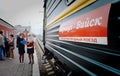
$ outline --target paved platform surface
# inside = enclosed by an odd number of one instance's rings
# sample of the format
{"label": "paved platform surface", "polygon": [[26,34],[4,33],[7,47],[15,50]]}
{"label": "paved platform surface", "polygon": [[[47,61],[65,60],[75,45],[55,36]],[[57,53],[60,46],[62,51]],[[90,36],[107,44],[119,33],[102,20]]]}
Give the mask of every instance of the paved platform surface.
{"label": "paved platform surface", "polygon": [[[35,58],[35,64],[31,65],[33,64],[29,64],[28,57],[27,53],[25,53],[25,59],[24,63],[19,63],[19,56],[17,48],[14,50],[14,59],[4,58],[4,61],[0,61],[0,76],[34,76],[32,75],[37,76],[39,76],[39,72],[38,74],[39,70],[38,72],[37,69],[38,71],[38,66],[36,67],[37,63],[36,60],[37,60],[36,56],[37,58],[36,53],[34,54]],[[36,68],[37,68],[36,70],[35,68]]]}

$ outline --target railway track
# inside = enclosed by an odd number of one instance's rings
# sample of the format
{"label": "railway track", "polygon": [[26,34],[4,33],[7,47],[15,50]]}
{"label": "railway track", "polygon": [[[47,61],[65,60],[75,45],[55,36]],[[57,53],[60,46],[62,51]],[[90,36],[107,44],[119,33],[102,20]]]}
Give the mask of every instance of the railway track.
{"label": "railway track", "polygon": [[40,39],[36,39],[35,44],[35,49],[37,54],[38,60],[38,62],[40,70],[39,73],[40,71],[40,76],[56,76],[55,73],[52,62],[53,61],[45,59],[44,52],[44,47],[41,40]]}

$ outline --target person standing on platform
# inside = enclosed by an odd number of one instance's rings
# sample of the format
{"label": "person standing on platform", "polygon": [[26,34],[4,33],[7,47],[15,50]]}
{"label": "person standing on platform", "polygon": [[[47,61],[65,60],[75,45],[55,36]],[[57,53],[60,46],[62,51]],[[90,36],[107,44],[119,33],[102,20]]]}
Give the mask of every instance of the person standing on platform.
{"label": "person standing on platform", "polygon": [[2,54],[3,51],[4,46],[5,48],[4,40],[3,31],[0,30],[0,60],[3,60],[3,54],[2,56],[3,52]]}
{"label": "person standing on platform", "polygon": [[25,44],[22,43],[22,40],[23,42],[25,35],[24,37],[24,33],[20,33],[20,34],[17,38],[17,44],[19,55],[19,59],[20,63],[24,63],[24,58],[25,48]]}
{"label": "person standing on platform", "polygon": [[[4,46],[3,48],[3,55],[5,58],[6,55],[6,51]],[[2,36],[4,37],[4,45],[6,42],[6,36]],[[5,46],[6,46],[6,45],[5,44]]]}
{"label": "person standing on platform", "polygon": [[15,35],[11,34],[9,40],[9,47],[10,55],[10,59],[13,59],[14,57],[14,51],[13,53],[14,47],[14,36]]}
{"label": "person standing on platform", "polygon": [[5,48],[3,48],[3,54],[4,56],[9,57],[10,56],[9,53],[10,55],[9,48],[9,39],[5,36],[4,35],[4,40]]}
{"label": "person standing on platform", "polygon": [[10,57],[9,45],[9,40],[10,39],[6,38],[7,41],[5,43],[5,47],[6,53],[6,57]]}
{"label": "person standing on platform", "polygon": [[31,34],[28,35],[27,46],[27,51],[29,59],[29,64],[34,64],[34,55],[33,57],[34,51],[34,40]]}

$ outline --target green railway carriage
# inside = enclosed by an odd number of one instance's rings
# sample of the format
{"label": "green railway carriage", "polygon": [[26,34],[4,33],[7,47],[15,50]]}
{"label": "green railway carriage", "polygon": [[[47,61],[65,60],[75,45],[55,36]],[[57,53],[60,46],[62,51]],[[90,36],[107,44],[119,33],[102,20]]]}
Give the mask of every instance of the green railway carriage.
{"label": "green railway carriage", "polygon": [[99,76],[116,76],[120,75],[120,24],[120,11],[118,11],[120,6],[120,0],[43,0],[45,1],[44,8],[44,28],[43,32],[44,40],[43,40],[45,47],[45,55],[46,55],[48,59],[54,58],[54,64],[56,68],[56,75],[71,76]]}

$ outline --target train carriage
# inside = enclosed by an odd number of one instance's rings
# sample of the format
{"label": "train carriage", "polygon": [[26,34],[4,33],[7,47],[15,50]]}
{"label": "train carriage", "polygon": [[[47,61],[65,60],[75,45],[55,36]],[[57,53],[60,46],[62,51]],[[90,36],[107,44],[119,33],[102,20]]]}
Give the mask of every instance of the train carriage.
{"label": "train carriage", "polygon": [[6,36],[8,38],[10,34],[14,34],[15,30],[15,28],[10,24],[4,20],[0,18],[0,30],[2,30],[5,37]]}
{"label": "train carriage", "polygon": [[43,40],[45,47],[45,54],[49,59],[54,58],[55,61],[54,64],[59,71],[61,73],[57,75],[70,76],[90,76],[110,76],[108,75],[115,76],[120,75],[120,61],[119,63],[120,57],[120,27],[119,29],[120,21],[120,12],[117,10],[120,6],[120,0],[45,0],[44,9],[44,28],[43,32],[44,40]]}

